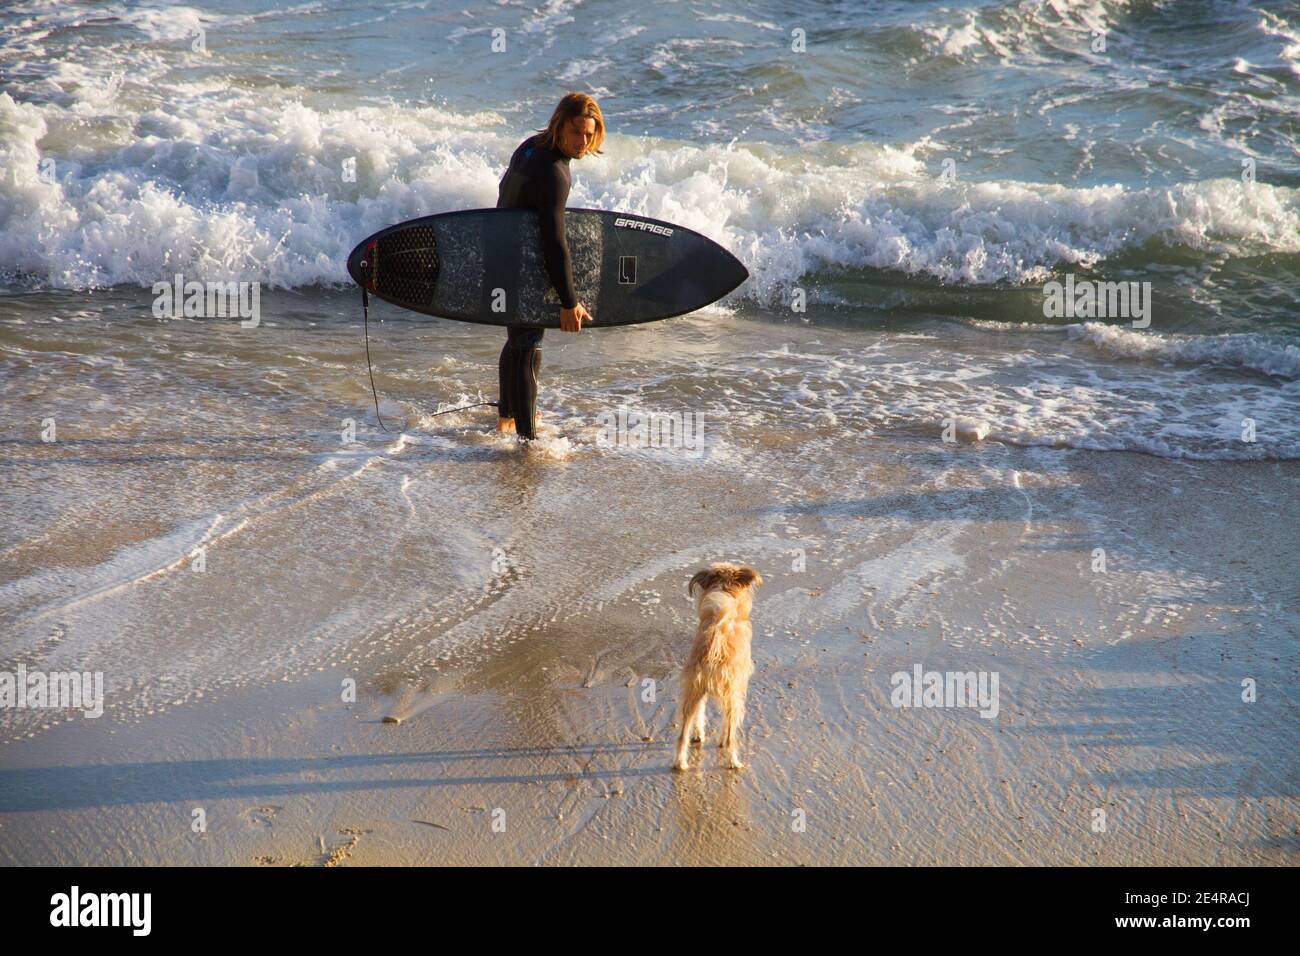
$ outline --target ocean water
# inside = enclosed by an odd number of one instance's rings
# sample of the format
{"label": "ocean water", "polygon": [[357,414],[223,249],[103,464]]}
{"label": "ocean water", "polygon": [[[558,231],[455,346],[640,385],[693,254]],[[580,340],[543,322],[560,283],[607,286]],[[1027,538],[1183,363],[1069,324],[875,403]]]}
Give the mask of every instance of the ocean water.
{"label": "ocean water", "polygon": [[[1169,442],[1138,428],[1118,445],[1168,454],[1290,458],[1296,451],[1300,259],[1299,8],[1295,3],[1021,2],[957,6],[910,2],[813,5],[794,15],[778,4],[668,3],[630,12],[625,3],[504,3],[472,7],[431,3],[208,4],[30,2],[7,5],[1,17],[0,255],[7,364],[22,363],[21,328],[56,316],[67,302],[96,313],[94,291],[146,287],[180,272],[189,280],[239,280],[303,292],[345,287],[344,257],[358,238],[391,223],[431,212],[493,205],[499,172],[516,142],[543,123],[560,91],[583,88],[601,100],[610,131],[604,154],[577,162],[570,205],[615,208],[675,221],[713,236],[744,260],[754,277],[724,303],[760,321],[774,346],[790,320],[859,330],[862,351],[899,344],[893,333],[922,327],[948,341],[969,327],[1031,369],[1050,364],[1044,388],[1084,390],[1063,414],[1087,419],[1109,397],[1091,375],[1117,376],[1143,400],[1163,391],[1200,421],[1239,411],[1214,376],[1259,397],[1272,421],[1254,443]],[[1042,285],[1069,272],[1083,279],[1151,282],[1150,326],[1044,318]],[[941,346],[897,384],[906,391],[962,362]],[[1055,433],[1039,407],[1007,397],[999,374],[988,397],[1040,421],[1039,438]],[[1115,445],[1104,417],[1081,445]],[[1022,441],[1035,435],[1003,418],[991,425]],[[808,311],[792,311],[794,289],[803,290]],[[504,31],[505,51],[492,52],[493,30]]]}
{"label": "ocean water", "polygon": [[[797,506],[802,494],[857,487],[897,458],[900,480],[943,488],[945,421],[992,451],[974,470],[1022,500],[1006,452],[1024,450],[1050,472],[1053,454],[1139,452],[1158,462],[1288,462],[1300,453],[1300,3],[1044,0],[804,4],[525,2],[91,3],[18,0],[0,10],[0,471],[0,612],[15,637],[5,660],[82,660],[90,648],[134,677],[138,704],[321,660],[315,650],[347,635],[397,649],[403,633],[446,648],[488,626],[462,608],[506,587],[493,550],[525,549],[532,568],[558,554],[575,569],[616,567],[643,583],[667,542],[689,561],[788,546],[799,529],[775,513],[751,531],[693,526],[694,502],[721,482]],[[500,331],[373,308],[370,345],[384,413],[401,427],[385,435],[373,418],[356,290],[345,280],[344,257],[360,238],[395,221],[492,203],[508,155],[571,88],[595,94],[609,126],[603,154],[574,161],[571,206],[619,209],[676,222],[714,237],[746,263],[752,278],[722,302],[691,316],[638,328],[546,335],[541,401],[549,436],[529,454],[490,433],[490,408],[430,418],[461,403],[494,400]],[[180,273],[186,280],[260,282],[262,325],[244,330],[234,318],[155,318],[151,287]],[[1150,324],[1046,315],[1045,284],[1066,279],[1151,283]],[[594,434],[597,417],[624,404],[653,412],[698,414],[707,426],[702,450],[605,447]],[[621,519],[651,531],[574,539],[591,503],[632,497]],[[239,557],[200,598],[186,564],[197,547]],[[405,598],[433,575],[444,590],[434,610]],[[558,599],[553,582],[515,597],[521,609]],[[268,635],[295,636],[269,654]],[[525,626],[507,612],[492,627]],[[359,442],[339,439],[350,419]]]}

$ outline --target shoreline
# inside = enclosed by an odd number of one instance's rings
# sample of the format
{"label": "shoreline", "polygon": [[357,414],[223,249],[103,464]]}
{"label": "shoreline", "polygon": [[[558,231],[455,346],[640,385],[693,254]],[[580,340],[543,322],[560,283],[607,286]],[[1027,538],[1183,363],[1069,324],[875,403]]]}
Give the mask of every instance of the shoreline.
{"label": "shoreline", "polygon": [[[414,671],[390,661],[318,668],[313,676],[237,690],[128,721],[74,719],[30,738],[0,744],[0,863],[140,865],[727,864],[760,865],[1295,865],[1297,849],[1296,727],[1286,689],[1295,679],[1294,606],[1249,608],[1232,599],[1239,589],[1280,596],[1288,544],[1250,502],[1293,485],[1300,470],[1286,465],[1167,465],[1203,473],[1222,469],[1225,483],[1191,482],[1177,495],[1139,501],[1143,522],[1114,509],[1134,540],[1124,553],[1128,562],[1215,541],[1219,562],[1248,561],[1250,578],[1206,583],[1190,565],[1171,575],[1153,567],[1110,575],[1102,588],[1078,580],[1089,554],[1083,520],[1046,513],[1046,495],[1071,486],[1048,453],[1016,453],[1027,509],[1018,521],[991,513],[986,522],[934,522],[917,533],[871,534],[855,568],[818,566],[795,577],[773,568],[754,608],[756,663],[739,774],[720,769],[715,746],[695,750],[690,773],[671,772],[676,666],[689,641],[691,612],[679,557],[490,655]],[[891,673],[926,669],[998,672],[1001,710],[994,721],[968,709],[890,707]],[[1068,477],[1098,484],[1093,501],[1106,501],[1108,488],[1140,488],[1149,470],[1139,456],[1073,452]],[[829,521],[848,534],[871,522],[869,495],[856,518],[837,503],[810,501],[800,520]],[[1183,528],[1169,517],[1210,508],[1227,492],[1244,504],[1214,527]],[[1243,673],[1258,680],[1258,702],[1239,700]],[[994,635],[994,619],[1021,621],[1021,633]],[[357,704],[339,699],[345,676],[357,678]],[[191,813],[206,812],[207,833],[191,833]],[[1106,833],[1092,830],[1097,809],[1106,812]]]}

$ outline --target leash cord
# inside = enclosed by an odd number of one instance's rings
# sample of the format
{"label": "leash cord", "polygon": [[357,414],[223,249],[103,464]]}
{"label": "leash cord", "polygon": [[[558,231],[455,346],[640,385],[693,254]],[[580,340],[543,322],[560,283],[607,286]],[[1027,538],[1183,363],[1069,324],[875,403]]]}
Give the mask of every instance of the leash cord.
{"label": "leash cord", "polygon": [[434,417],[471,408],[487,405],[498,407],[498,402],[482,402],[428,414],[426,417]]}
{"label": "leash cord", "polygon": [[[368,371],[376,413],[381,429],[387,432],[391,431],[384,424],[379,408],[376,388],[373,377],[373,369],[370,354],[368,334],[368,293],[363,285],[361,289],[363,304],[363,325],[365,332],[365,345]],[[426,417],[434,417],[471,408],[488,405],[499,408],[499,402],[482,402],[433,413]]]}
{"label": "leash cord", "polygon": [[368,371],[377,418],[381,429],[387,432],[391,431],[384,424],[379,408],[376,390],[373,377],[373,369],[370,354],[368,334],[368,294],[364,286],[362,286],[363,316],[363,323],[365,339],[365,346]]}

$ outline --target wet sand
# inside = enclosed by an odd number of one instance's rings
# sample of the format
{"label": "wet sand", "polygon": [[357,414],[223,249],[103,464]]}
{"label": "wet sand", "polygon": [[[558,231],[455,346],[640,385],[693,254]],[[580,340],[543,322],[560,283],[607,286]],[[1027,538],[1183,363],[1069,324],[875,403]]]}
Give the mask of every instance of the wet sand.
{"label": "wet sand", "polygon": [[[1281,520],[1300,474],[1293,464],[1184,464],[1135,455],[971,447],[953,456],[945,497],[909,490],[896,471],[915,447],[878,464],[863,486],[833,497],[812,489],[800,505],[743,496],[709,515],[722,546],[715,555],[670,551],[625,577],[592,582],[591,600],[545,609],[534,626],[494,651],[409,667],[421,633],[355,643],[313,672],[140,713],[73,720],[0,745],[0,862],[8,864],[356,865],[753,864],[1295,864],[1297,857],[1296,601],[1291,533]],[[706,557],[751,559],[765,574],[754,613],[756,659],[741,773],[724,770],[710,741],[686,775],[671,772],[676,665],[688,647],[692,618],[684,582]],[[891,707],[891,673],[924,669],[998,672],[1001,709],[994,720],[967,709]],[[981,455],[1014,461],[1012,490],[958,486]],[[798,571],[784,549],[790,540],[818,536],[829,545]],[[958,497],[983,494],[986,520],[944,520]],[[789,538],[738,546],[774,510]],[[1107,572],[1091,571],[1094,547],[1108,547]],[[1258,701],[1242,702],[1242,678],[1257,681]],[[346,677],[357,679],[356,703],[340,699]],[[194,809],[205,812],[206,833],[191,830]],[[490,602],[468,619],[491,625]]]}

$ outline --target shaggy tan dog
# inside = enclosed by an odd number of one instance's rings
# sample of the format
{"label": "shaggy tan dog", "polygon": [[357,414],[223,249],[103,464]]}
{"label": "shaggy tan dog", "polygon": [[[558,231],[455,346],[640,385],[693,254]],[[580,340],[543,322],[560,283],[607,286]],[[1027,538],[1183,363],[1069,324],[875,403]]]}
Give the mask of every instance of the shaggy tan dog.
{"label": "shaggy tan dog", "polygon": [[716,563],[692,576],[687,592],[694,598],[698,590],[698,624],[693,645],[682,672],[679,714],[681,729],[674,766],[675,770],[689,770],[689,743],[691,739],[705,740],[706,698],[713,697],[722,711],[723,727],[718,746],[725,751],[725,765],[736,770],[744,767],[739,758],[739,733],[743,718],[748,681],[754,670],[751,654],[752,628],[749,620],[753,589],[763,583],[759,574],[752,566]]}

